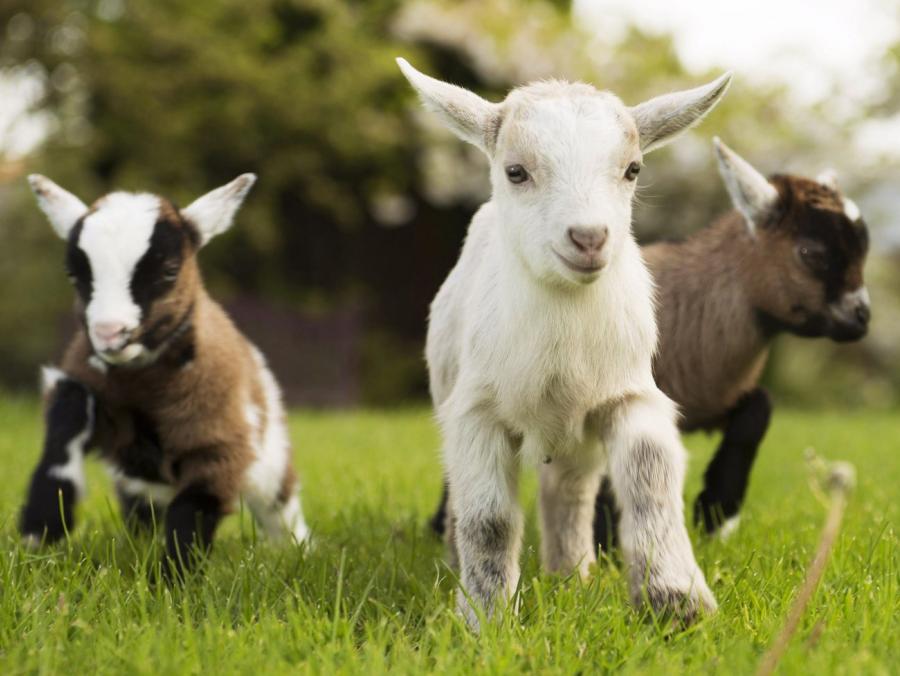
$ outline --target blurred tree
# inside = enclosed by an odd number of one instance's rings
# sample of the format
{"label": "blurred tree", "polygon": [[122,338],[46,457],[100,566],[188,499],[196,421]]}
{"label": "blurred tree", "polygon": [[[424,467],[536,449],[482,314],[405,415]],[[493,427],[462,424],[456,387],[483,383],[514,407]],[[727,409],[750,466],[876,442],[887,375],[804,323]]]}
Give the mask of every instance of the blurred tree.
{"label": "blurred tree", "polygon": [[[686,73],[668,36],[647,35],[632,29],[621,40],[607,41],[580,28],[566,0],[343,0],[155,0],[8,0],[0,3],[0,78],[24,74],[41,92],[32,109],[43,118],[49,134],[39,151],[0,173],[0,282],[6,292],[0,300],[0,359],[6,384],[31,383],[35,363],[51,354],[59,332],[57,318],[70,301],[59,266],[62,251],[26,194],[21,174],[41,170],[88,200],[113,188],[154,190],[183,203],[240,173],[255,170],[261,177],[233,232],[203,254],[208,279],[218,295],[262,298],[308,314],[356,307],[365,317],[360,357],[364,378],[362,394],[379,403],[425,394],[425,376],[420,357],[428,303],[455,260],[471,213],[489,192],[485,163],[476,150],[456,141],[418,108],[392,58],[403,54],[422,69],[498,100],[516,83],[543,77],[582,79],[616,92],[629,104],[674,88],[697,85],[716,73]],[[713,163],[709,138],[716,132],[766,171],[795,169],[808,174],[818,167],[802,166],[827,137],[841,141],[813,112],[799,116],[777,88],[735,86],[700,129],[655,155],[642,176],[636,218],[638,235],[645,239],[683,234],[703,226],[728,205]]]}

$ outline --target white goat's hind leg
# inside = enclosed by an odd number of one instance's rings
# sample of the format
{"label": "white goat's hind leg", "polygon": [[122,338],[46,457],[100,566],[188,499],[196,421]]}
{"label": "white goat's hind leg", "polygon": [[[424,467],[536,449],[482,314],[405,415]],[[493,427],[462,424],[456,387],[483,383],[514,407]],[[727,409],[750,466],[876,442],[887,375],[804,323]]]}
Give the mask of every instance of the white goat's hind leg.
{"label": "white goat's hind leg", "polygon": [[589,458],[556,458],[549,464],[542,465],[540,480],[540,503],[542,527],[542,558],[545,568],[550,572],[568,574],[576,569],[583,578],[588,577],[590,565],[597,560],[592,526],[595,498],[600,484],[600,468],[597,456]]}
{"label": "white goat's hind leg", "polygon": [[674,404],[659,391],[655,390],[628,400],[615,412],[607,439],[613,487],[621,510],[620,535],[623,554],[628,564],[632,598],[639,605],[645,596],[655,611],[672,612],[687,624],[700,612],[716,610],[716,603],[695,560],[684,520],[682,494],[685,470],[685,455],[676,426]]}
{"label": "white goat's hind leg", "polygon": [[477,630],[479,624],[473,603],[490,617],[503,608],[515,589],[519,576],[519,554],[522,532],[522,516],[516,497],[518,468],[510,437],[500,425],[477,414],[469,414],[446,425],[448,474],[450,489],[451,510],[455,517],[454,531],[463,587],[458,594],[458,607],[470,626]]}

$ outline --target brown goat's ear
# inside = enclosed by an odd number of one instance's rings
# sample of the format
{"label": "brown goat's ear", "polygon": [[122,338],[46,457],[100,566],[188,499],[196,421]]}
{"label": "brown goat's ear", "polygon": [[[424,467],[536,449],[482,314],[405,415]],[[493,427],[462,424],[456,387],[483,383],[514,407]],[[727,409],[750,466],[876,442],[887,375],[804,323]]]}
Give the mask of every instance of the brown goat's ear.
{"label": "brown goat's ear", "polygon": [[69,233],[83,215],[87,213],[88,207],[77,197],[44,176],[37,174],[28,175],[28,181],[40,207],[47,217],[55,232],[64,240],[68,238]]}
{"label": "brown goat's ear", "polygon": [[763,222],[777,204],[778,192],[761,173],[722,142],[716,136],[713,142],[720,172],[735,208],[743,215],[751,235],[755,235],[756,226]]}
{"label": "brown goat's ear", "polygon": [[215,236],[225,231],[231,226],[234,217],[250,189],[256,181],[256,174],[248,173],[240,176],[229,183],[209,192],[196,200],[188,206],[181,210],[181,214],[196,227],[200,235],[202,246]]}
{"label": "brown goat's ear", "polygon": [[672,93],[656,97],[629,109],[633,117],[639,133],[641,152],[647,153],[663,146],[675,139],[678,135],[699,123],[707,113],[711,111],[724,95],[728,88],[732,78],[731,72],[727,72],[711,83],[691,89]]}

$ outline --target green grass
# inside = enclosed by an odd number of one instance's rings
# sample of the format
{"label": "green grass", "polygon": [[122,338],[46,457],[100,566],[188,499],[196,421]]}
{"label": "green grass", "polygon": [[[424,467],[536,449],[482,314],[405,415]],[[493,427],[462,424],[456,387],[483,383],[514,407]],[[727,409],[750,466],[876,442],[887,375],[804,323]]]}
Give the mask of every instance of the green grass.
{"label": "green grass", "polygon": [[[534,472],[527,472],[523,499],[529,519],[523,558],[520,614],[473,637],[453,612],[453,576],[441,562],[442,548],[423,528],[439,492],[438,436],[427,411],[294,414],[290,420],[308,519],[317,537],[312,551],[257,541],[250,519],[228,518],[202,575],[176,590],[148,585],[148,571],[161,554],[152,537],[132,541],[121,524],[103,468],[90,462],[90,494],[80,509],[78,525],[67,542],[34,554],[21,548],[14,532],[17,512],[40,445],[40,412],[32,400],[5,400],[0,411],[0,673],[249,673],[510,672],[573,673],[617,670],[627,673],[751,673],[777,632],[816,545],[825,510],[808,487],[802,451],[812,444],[822,456],[854,462],[860,478],[834,555],[779,673],[897,673],[900,663],[900,559],[897,530],[900,465],[898,415],[778,412],[758,461],[741,529],[728,542],[706,542],[695,534],[697,556],[720,603],[719,614],[674,637],[628,607],[623,573],[612,563],[602,562],[590,584],[540,573],[534,510]],[[701,435],[686,439],[693,454],[687,492],[693,497],[714,440]]]}

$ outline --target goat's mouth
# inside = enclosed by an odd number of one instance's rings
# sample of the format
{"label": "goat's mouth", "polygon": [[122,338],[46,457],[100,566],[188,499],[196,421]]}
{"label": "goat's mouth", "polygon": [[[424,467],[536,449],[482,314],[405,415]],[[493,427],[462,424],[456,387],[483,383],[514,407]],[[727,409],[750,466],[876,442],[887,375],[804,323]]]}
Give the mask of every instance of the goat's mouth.
{"label": "goat's mouth", "polygon": [[561,254],[554,249],[553,252],[560,261],[569,269],[583,275],[594,275],[603,269],[607,262],[601,258],[585,258],[583,262],[575,261]]}
{"label": "goat's mouth", "polygon": [[118,347],[114,348],[94,349],[101,360],[111,365],[124,365],[135,361],[144,353],[144,347],[139,343],[131,342]]}

